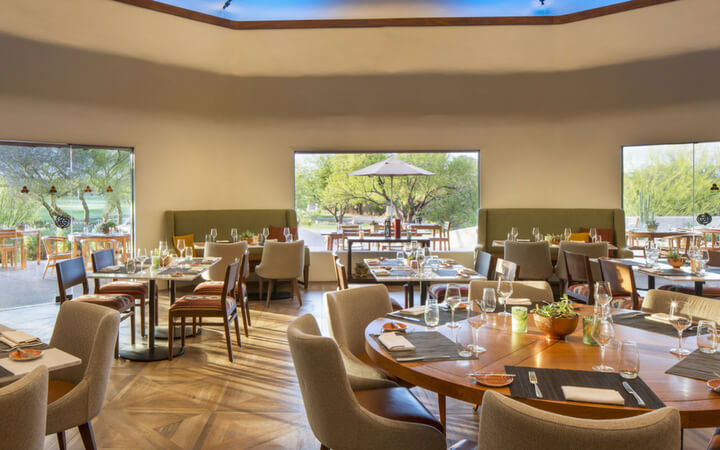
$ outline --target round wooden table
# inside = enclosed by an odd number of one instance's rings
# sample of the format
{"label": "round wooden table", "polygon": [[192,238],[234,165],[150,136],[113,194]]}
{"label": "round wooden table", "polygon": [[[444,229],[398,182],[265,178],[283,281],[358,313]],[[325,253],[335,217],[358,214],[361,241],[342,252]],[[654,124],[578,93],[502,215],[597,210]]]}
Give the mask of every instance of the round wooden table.
{"label": "round wooden table", "polygon": [[[600,347],[582,344],[582,324],[564,341],[547,339],[534,325],[532,314],[528,314],[528,333],[511,333],[511,318],[491,314],[490,320],[480,330],[480,344],[488,350],[479,355],[477,360],[399,363],[392,359],[382,346],[370,334],[379,334],[382,324],[390,319],[380,318],[369,324],[365,331],[367,353],[377,366],[397,377],[422,388],[473,404],[480,404],[485,390],[492,389],[509,397],[510,387],[495,389],[476,384],[467,377],[467,373],[479,370],[505,373],[504,365],[583,370],[589,370],[600,361]],[[720,427],[720,394],[708,390],[702,381],[663,373],[680,360],[668,350],[677,345],[677,338],[615,324],[616,341],[629,340],[637,342],[640,355],[640,377],[665,404],[680,411],[683,428]],[[516,399],[541,409],[580,418],[607,419],[634,416],[649,410],[611,405],[531,399]],[[693,351],[696,347],[695,334],[684,338],[683,346]],[[427,331],[426,327],[408,323],[408,331]],[[434,328],[452,339],[452,330],[445,326]],[[591,314],[591,307],[577,308],[586,314]]]}

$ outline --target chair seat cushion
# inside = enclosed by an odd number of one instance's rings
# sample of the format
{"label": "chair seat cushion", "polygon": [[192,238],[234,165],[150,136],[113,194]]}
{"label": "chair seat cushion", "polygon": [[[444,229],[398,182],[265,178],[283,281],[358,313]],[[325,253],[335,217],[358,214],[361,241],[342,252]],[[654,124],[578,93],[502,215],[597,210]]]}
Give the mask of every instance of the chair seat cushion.
{"label": "chair seat cushion", "polygon": [[224,284],[224,282],[220,281],[206,281],[197,285],[193,290],[193,294],[200,295],[221,295]]}
{"label": "chair seat cushion", "polygon": [[122,294],[127,294],[139,299],[146,298],[148,291],[148,285],[142,282],[130,281],[114,281],[101,286],[100,285],[99,292],[101,294],[115,293]]}
{"label": "chair seat cushion", "polygon": [[[221,303],[221,295],[196,295],[192,294],[181,297],[170,308],[171,311],[195,309],[211,309],[215,308],[220,309]],[[229,311],[235,307],[236,303],[234,298],[228,296],[226,299],[226,310]]]}
{"label": "chair seat cushion", "polygon": [[[669,285],[664,285],[658,288],[661,290],[665,290],[691,295],[695,295],[695,291],[694,287],[685,286]],[[704,286],[702,297],[720,298],[720,287],[712,287]]]}
{"label": "chair seat cushion", "polygon": [[419,423],[435,427],[441,434],[444,430],[442,425],[407,388],[399,387],[389,388],[364,390],[353,392],[359,404],[368,411],[379,416],[389,419],[408,422]]}
{"label": "chair seat cushion", "polygon": [[123,294],[88,294],[72,299],[72,301],[90,303],[108,307],[116,310],[119,312],[127,312],[134,304],[134,300],[132,296]]}
{"label": "chair seat cushion", "polygon": [[[447,284],[443,283],[439,284],[435,284],[430,286],[429,291],[430,295],[439,300],[439,301],[443,301],[445,296],[445,292],[447,288]],[[467,297],[469,292],[469,285],[460,285],[461,294],[463,297]]]}
{"label": "chair seat cushion", "polygon": [[77,384],[65,381],[55,380],[49,380],[48,387],[48,404],[52,403],[60,398],[72,390]]}

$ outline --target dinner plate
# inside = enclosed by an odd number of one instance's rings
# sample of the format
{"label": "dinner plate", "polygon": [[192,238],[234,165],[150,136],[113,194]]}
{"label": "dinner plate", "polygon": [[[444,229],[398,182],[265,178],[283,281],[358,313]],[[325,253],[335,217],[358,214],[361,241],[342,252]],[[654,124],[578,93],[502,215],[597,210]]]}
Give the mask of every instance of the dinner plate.
{"label": "dinner plate", "polygon": [[712,379],[707,381],[706,385],[712,390],[716,392],[720,393],[720,379]]}
{"label": "dinner plate", "polygon": [[502,387],[510,385],[514,381],[514,377],[505,375],[494,374],[490,374],[480,372],[476,373],[467,375],[476,383],[491,387]]}
{"label": "dinner plate", "polygon": [[16,349],[9,353],[9,357],[11,360],[21,362],[34,360],[40,358],[44,352],[42,350],[32,349],[26,349],[21,352]]}

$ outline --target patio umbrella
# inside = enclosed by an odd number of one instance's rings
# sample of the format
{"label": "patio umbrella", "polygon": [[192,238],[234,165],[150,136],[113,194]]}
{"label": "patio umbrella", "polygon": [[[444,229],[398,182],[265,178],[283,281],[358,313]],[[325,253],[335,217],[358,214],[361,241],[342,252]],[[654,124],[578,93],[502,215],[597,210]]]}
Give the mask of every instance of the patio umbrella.
{"label": "patio umbrella", "polygon": [[389,176],[391,180],[390,211],[392,217],[394,217],[393,186],[394,177],[399,176],[431,176],[435,174],[433,173],[405,162],[394,157],[391,157],[383,161],[376,163],[354,172],[350,173],[351,176],[371,176],[380,177]]}

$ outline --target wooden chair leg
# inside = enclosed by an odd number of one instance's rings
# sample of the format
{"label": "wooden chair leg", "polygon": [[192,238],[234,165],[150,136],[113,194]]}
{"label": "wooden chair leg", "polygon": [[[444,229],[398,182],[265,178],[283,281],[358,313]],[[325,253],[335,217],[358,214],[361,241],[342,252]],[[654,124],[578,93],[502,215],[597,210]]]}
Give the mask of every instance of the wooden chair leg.
{"label": "wooden chair leg", "polygon": [[131,335],[131,344],[134,345],[135,343],[135,316],[134,311],[135,310],[131,309],[130,321]]}
{"label": "wooden chair leg", "polygon": [[48,269],[50,266],[50,260],[48,260],[48,261],[43,272],[42,279],[45,279],[46,273]]}
{"label": "wooden chair leg", "polygon": [[241,338],[239,324],[239,320],[237,314],[237,312],[234,317],[234,321],[236,334],[237,338],[238,346],[241,347]]}
{"label": "wooden chair leg", "polygon": [[181,316],[181,324],[180,328],[181,336],[181,348],[185,348],[185,334],[186,320],[186,316],[182,315],[184,316]]}
{"label": "wooden chair leg", "polygon": [[118,336],[116,340],[116,343],[114,353],[114,358],[117,359],[119,358],[119,329],[118,332]]}
{"label": "wooden chair leg", "polygon": [[172,361],[173,357],[173,353],[174,331],[174,320],[172,314],[173,313],[169,313],[168,322],[168,360]]}
{"label": "wooden chair leg", "polygon": [[61,432],[57,432],[58,446],[60,450],[66,450],[67,448],[67,443],[66,438],[65,431],[59,431]]}
{"label": "wooden chair leg", "polygon": [[305,266],[303,272],[303,281],[304,289],[307,290],[309,285],[309,266]]}
{"label": "wooden chair leg", "polygon": [[245,309],[247,317],[248,326],[252,326],[251,319],[250,311],[249,306],[249,298],[246,296],[244,300]]}
{"label": "wooden chair leg", "polygon": [[296,294],[298,299],[299,305],[300,306],[302,306],[302,300],[301,293],[299,288],[297,279],[295,277],[292,281],[293,288],[294,294]]}
{"label": "wooden chair leg", "polygon": [[248,314],[246,310],[246,299],[241,299],[240,301],[241,303],[237,306],[240,310],[241,311],[244,329],[245,336],[247,337],[249,336],[248,331],[248,323],[247,316]]}
{"label": "wooden chair leg", "polygon": [[229,361],[233,363],[232,345],[229,324],[227,316],[225,316],[223,323],[224,325],[226,341],[228,353]]}
{"label": "wooden chair leg", "polygon": [[197,317],[193,316],[192,332],[192,336],[195,337],[197,332]]}
{"label": "wooden chair leg", "polygon": [[263,279],[259,277],[258,276],[258,280],[259,296],[259,300],[262,300],[263,296]]}
{"label": "wooden chair leg", "polygon": [[[446,396],[438,393],[437,395],[438,403],[438,407],[440,419],[441,424],[443,425],[443,429],[446,430]],[[446,432],[445,430],[444,433]]]}
{"label": "wooden chair leg", "polygon": [[141,336],[145,337],[146,334],[145,329],[145,298],[143,297],[140,301],[140,314]]}
{"label": "wooden chair leg", "polygon": [[78,427],[83,441],[84,446],[86,450],[94,450],[97,448],[96,445],[93,430],[90,422],[83,424]]}
{"label": "wooden chair leg", "polygon": [[269,307],[274,280],[270,279],[268,281],[268,289],[267,294],[266,307]]}

